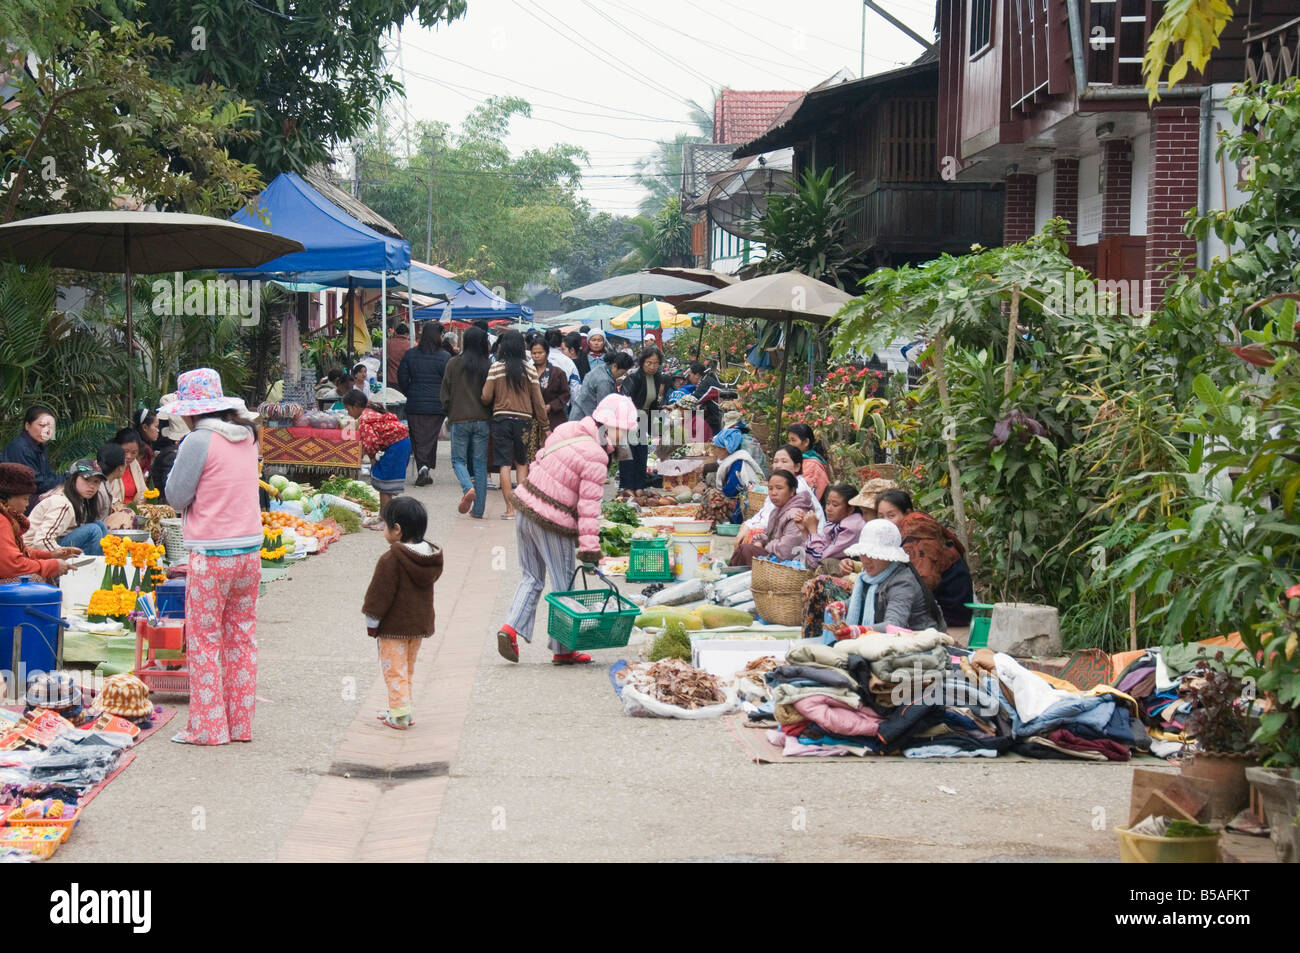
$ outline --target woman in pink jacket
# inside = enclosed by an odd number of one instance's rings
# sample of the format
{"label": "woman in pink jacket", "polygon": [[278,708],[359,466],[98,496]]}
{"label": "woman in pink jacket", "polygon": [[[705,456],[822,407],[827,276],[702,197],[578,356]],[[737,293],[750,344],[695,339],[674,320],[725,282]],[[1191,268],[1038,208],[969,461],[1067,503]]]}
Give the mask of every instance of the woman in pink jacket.
{"label": "woman in pink jacket", "polygon": [[[569,584],[574,575],[576,542],[578,559],[585,565],[593,565],[600,559],[599,534],[602,496],[611,460],[615,458],[628,432],[637,426],[636,408],[630,398],[615,393],[604,398],[590,417],[561,424],[552,433],[530,467],[526,479],[513,495],[520,515],[516,531],[522,576],[505,621],[498,633],[498,650],[508,661],[519,662],[518,636],[530,643],[537,607],[549,572],[553,588]],[[551,638],[548,642],[555,664],[591,663],[591,655],[571,650]]]}
{"label": "woman in pink jacket", "polygon": [[183,514],[183,531],[189,555],[185,614],[190,693],[188,726],[171,740],[196,745],[219,745],[234,741],[251,741],[257,671],[256,608],[260,578],[260,552],[263,538],[259,504],[255,420],[240,398],[224,397],[218,373],[202,367],[179,376],[176,400],[161,407],[159,412],[182,416],[194,431],[181,443],[166,483],[167,502]]}

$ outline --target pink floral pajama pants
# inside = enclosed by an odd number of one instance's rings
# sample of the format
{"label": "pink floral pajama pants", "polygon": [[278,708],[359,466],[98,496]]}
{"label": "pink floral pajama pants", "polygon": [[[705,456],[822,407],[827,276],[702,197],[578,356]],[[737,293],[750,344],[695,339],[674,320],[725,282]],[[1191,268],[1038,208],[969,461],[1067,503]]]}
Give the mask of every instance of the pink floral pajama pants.
{"label": "pink floral pajama pants", "polygon": [[186,642],[190,686],[189,719],[183,738],[193,745],[219,745],[233,741],[250,741],[257,677],[256,609],[260,576],[260,553],[256,552],[234,556],[209,556],[195,551],[190,554],[186,598]]}
{"label": "pink floral pajama pants", "polygon": [[387,687],[389,715],[396,717],[411,715],[411,685],[413,680],[415,663],[422,638],[386,638],[377,638],[381,669]]}

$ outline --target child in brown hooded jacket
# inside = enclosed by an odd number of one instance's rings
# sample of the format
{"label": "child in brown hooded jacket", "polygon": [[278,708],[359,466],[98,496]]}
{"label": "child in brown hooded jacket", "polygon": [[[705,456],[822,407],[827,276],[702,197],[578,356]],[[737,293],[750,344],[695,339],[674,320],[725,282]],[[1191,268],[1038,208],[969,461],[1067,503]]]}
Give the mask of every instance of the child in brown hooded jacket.
{"label": "child in brown hooded jacket", "polygon": [[443,571],[443,552],[423,539],[427,524],[427,513],[423,505],[412,497],[400,496],[392,499],[383,507],[381,514],[390,548],[378,561],[362,607],[369,635],[377,640],[382,672],[387,686],[389,707],[378,718],[390,727],[404,731],[411,723],[411,684],[420,641],[434,633],[434,584]]}

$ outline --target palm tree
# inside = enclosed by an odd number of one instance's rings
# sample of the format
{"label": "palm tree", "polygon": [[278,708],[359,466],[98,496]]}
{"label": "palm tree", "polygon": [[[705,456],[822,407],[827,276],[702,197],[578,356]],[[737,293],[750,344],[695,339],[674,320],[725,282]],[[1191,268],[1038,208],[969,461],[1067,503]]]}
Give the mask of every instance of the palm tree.
{"label": "palm tree", "polygon": [[648,195],[640,202],[639,211],[643,216],[653,217],[666,207],[669,199],[680,194],[683,171],[683,148],[686,144],[711,142],[713,137],[713,115],[697,103],[692,102],[688,121],[698,131],[677,133],[672,139],[658,141],[654,151],[637,162],[636,182],[646,189]]}

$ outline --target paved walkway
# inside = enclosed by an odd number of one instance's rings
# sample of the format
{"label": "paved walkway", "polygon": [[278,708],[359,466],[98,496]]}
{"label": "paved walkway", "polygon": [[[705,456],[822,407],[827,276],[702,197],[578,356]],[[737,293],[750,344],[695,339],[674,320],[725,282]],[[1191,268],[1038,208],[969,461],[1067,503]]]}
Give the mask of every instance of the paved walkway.
{"label": "paved walkway", "polygon": [[449,556],[437,593],[437,635],[422,647],[414,689],[415,725],[406,733],[388,729],[374,717],[386,704],[373,643],[363,635],[358,607],[384,540],[375,532],[348,537],[269,588],[259,607],[261,669],[254,743],[207,750],[168,744],[169,730],[144,743],[135,763],[89,807],[85,821],[54,860],[249,861],[435,860],[861,860],[1116,859],[1115,825],[1125,821],[1131,773],[1127,766],[1048,763],[916,763],[895,759],[848,764],[754,765],[722,723],[625,717],[604,670],[637,649],[598,651],[593,667],[555,668],[540,637],[513,666],[497,656],[494,635],[518,579],[512,523],[496,519],[503,505],[495,492],[482,523],[455,514],[459,493],[449,472],[439,470],[433,486],[411,491],[431,508],[430,536]]}

